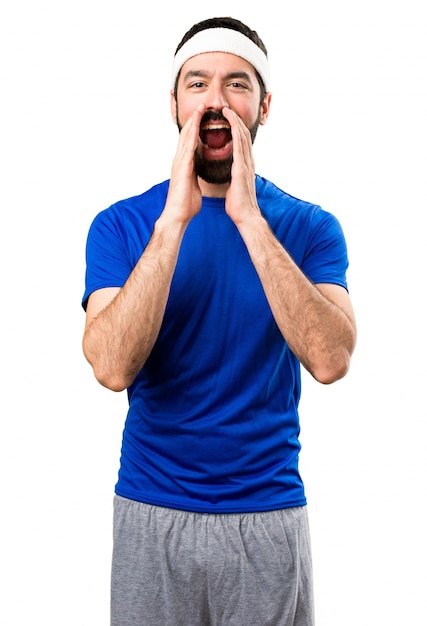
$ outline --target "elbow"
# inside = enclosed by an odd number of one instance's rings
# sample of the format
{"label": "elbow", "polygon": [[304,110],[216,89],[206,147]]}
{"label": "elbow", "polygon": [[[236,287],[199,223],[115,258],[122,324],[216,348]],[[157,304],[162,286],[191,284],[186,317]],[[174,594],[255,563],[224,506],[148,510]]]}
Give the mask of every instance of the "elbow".
{"label": "elbow", "polygon": [[349,371],[351,362],[351,358],[355,348],[357,337],[355,328],[344,343],[343,342],[333,350],[322,350],[317,354],[317,358],[313,359],[312,367],[308,368],[310,372],[315,379],[322,384],[329,385],[340,380],[346,376]]}
{"label": "elbow", "polygon": [[311,374],[317,382],[326,385],[332,384],[345,377],[350,369],[351,354],[345,351],[337,357],[333,359],[326,359],[309,368]]}
{"label": "elbow", "polygon": [[341,366],[343,367],[325,368],[320,368],[311,372],[316,381],[324,385],[328,385],[332,384],[345,377],[349,369],[349,366]]}
{"label": "elbow", "polygon": [[91,366],[95,379],[104,387],[115,392],[121,392],[128,388],[133,381],[134,377],[131,378],[124,375],[116,369],[111,368],[108,364],[105,365],[101,359],[92,356],[83,343],[83,352],[86,359]]}
{"label": "elbow", "polygon": [[105,372],[99,371],[93,368],[95,378],[102,386],[110,390],[118,393],[124,391],[132,383],[128,382],[123,378],[116,375]]}
{"label": "elbow", "polygon": [[136,375],[128,375],[123,371],[118,368],[113,368],[107,364],[105,367],[102,363],[91,363],[95,379],[104,387],[115,392],[121,392],[127,389],[132,383]]}

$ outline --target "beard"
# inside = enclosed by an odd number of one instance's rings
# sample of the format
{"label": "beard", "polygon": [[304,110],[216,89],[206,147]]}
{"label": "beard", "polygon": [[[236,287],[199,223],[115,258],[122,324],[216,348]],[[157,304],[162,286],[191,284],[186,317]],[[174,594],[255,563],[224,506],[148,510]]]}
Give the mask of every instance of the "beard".
{"label": "beard", "polygon": [[[231,182],[231,170],[233,162],[233,158],[231,155],[229,158],[220,160],[210,160],[203,157],[199,150],[195,151],[195,171],[196,175],[206,182],[212,184],[222,185]],[[207,121],[218,120],[228,122],[221,112],[207,111],[201,121],[201,125]],[[261,111],[259,111],[258,117],[253,125],[249,129],[253,145],[260,123],[260,119]],[[183,129],[179,121],[178,108],[177,111],[177,124],[179,132]]]}
{"label": "beard", "polygon": [[196,175],[206,182],[213,184],[219,184],[219,185],[231,182],[231,169],[233,161],[233,157],[231,156],[226,159],[212,161],[204,158],[197,149],[195,155],[195,171]]}

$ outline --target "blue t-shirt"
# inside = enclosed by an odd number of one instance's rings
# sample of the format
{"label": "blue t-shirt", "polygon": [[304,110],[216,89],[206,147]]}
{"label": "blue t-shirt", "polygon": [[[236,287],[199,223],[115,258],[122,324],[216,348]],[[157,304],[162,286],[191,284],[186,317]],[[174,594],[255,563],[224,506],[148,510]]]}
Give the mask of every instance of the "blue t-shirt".
{"label": "blue t-shirt", "polygon": [[[183,239],[160,334],[149,358],[128,390],[129,407],[124,430],[116,494],[150,504],[191,511],[226,513],[264,511],[306,504],[303,482],[298,470],[299,432],[300,364],[285,342],[274,320],[261,284],[239,232],[225,212],[225,199],[203,198],[202,210],[189,224]],[[256,176],[257,203],[273,232],[312,283],[336,283],[346,288],[347,250],[342,230],[336,218],[319,207],[290,196],[265,179]],[[119,202],[94,218],[88,235],[86,285],[83,304],[95,289],[123,286],[149,241],[156,220],[164,208],[169,182],[165,181],[139,196]]]}

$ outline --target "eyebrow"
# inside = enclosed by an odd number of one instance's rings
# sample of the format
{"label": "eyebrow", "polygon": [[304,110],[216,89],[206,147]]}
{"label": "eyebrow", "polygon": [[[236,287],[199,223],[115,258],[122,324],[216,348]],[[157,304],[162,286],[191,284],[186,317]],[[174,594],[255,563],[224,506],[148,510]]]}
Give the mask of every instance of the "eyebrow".
{"label": "eyebrow", "polygon": [[[190,70],[184,74],[184,81],[193,78],[197,77],[208,78],[214,74],[205,70]],[[242,79],[252,83],[252,79],[248,73],[244,71],[238,71],[234,72],[231,72],[224,76],[224,80],[237,79]]]}

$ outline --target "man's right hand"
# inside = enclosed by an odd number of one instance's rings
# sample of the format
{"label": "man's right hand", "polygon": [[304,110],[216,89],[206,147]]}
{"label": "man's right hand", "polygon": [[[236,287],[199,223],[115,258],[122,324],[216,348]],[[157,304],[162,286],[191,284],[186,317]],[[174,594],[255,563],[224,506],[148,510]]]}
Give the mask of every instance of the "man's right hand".
{"label": "man's right hand", "polygon": [[200,211],[202,204],[202,195],[195,171],[195,152],[200,142],[199,136],[201,119],[206,110],[205,104],[200,104],[185,124],[180,133],[177,150],[173,161],[168,196],[163,214],[172,216],[177,220],[184,223],[189,223],[194,216]]}

